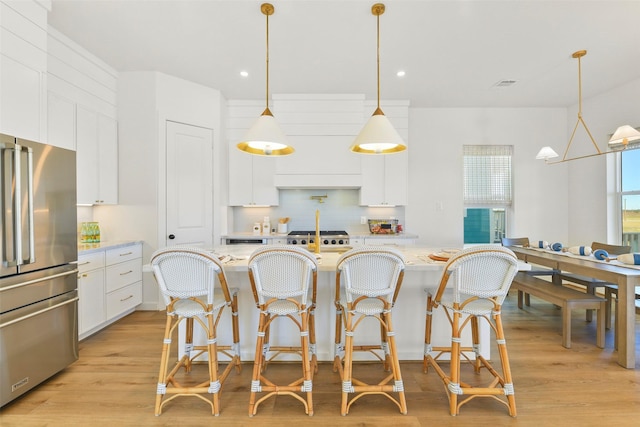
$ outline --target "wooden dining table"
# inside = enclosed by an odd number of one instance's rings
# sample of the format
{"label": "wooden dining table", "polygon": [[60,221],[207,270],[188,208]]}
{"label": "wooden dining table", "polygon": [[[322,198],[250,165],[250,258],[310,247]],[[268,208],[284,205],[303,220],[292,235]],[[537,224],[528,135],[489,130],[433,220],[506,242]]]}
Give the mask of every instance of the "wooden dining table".
{"label": "wooden dining table", "polygon": [[[627,266],[616,261],[609,262],[597,260],[592,256],[579,256],[566,253],[556,252],[534,248],[510,247],[519,259],[528,263],[546,266],[550,268],[606,281],[618,285],[618,302],[616,316],[616,325],[618,337],[618,363],[625,368],[634,369],[636,364],[636,356],[635,352],[636,342],[635,326],[636,322],[635,299],[635,288],[640,285],[640,269],[635,266]],[[554,275],[554,282],[560,285],[560,279],[558,275]]]}

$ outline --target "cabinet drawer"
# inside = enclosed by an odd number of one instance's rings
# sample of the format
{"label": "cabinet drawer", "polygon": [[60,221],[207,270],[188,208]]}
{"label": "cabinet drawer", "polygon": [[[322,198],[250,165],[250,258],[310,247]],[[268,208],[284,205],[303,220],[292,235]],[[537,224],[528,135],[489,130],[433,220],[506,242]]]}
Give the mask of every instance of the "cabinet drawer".
{"label": "cabinet drawer", "polygon": [[121,288],[132,283],[137,282],[142,280],[142,266],[140,258],[129,261],[106,267],[106,292],[110,292]]}
{"label": "cabinet drawer", "polygon": [[142,247],[139,243],[134,245],[118,248],[106,250],[106,265],[111,265],[123,262],[142,257]]}
{"label": "cabinet drawer", "polygon": [[77,266],[80,273],[100,268],[104,268],[105,264],[105,255],[103,251],[99,251],[101,252],[92,253],[79,256]]}
{"label": "cabinet drawer", "polygon": [[106,304],[107,308],[107,318],[110,319],[138,305],[142,302],[142,282],[138,282],[107,294],[107,300]]}

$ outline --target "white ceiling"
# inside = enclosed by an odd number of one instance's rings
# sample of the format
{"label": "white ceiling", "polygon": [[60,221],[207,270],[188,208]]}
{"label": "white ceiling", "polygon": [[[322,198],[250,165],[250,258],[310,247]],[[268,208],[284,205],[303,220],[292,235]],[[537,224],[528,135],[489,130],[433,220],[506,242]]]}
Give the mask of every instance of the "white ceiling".
{"label": "white ceiling", "polygon": [[[592,97],[640,77],[640,0],[631,1],[455,0],[385,0],[386,11],[380,18],[381,99],[409,99],[413,107],[564,107],[578,103],[578,60],[571,57],[573,52],[584,49],[589,52],[582,60],[582,90],[584,98]],[[265,99],[266,18],[260,11],[261,0],[52,0],[50,24],[119,71],[155,70],[218,89],[226,99]],[[316,0],[271,0],[276,12],[269,19],[270,93],[359,93],[376,100],[376,17],[370,12],[375,0],[320,1]],[[503,79],[517,80],[514,86],[497,89],[492,86]],[[404,79],[395,76],[399,69],[407,71]],[[240,78],[240,70],[249,71],[249,78]]]}

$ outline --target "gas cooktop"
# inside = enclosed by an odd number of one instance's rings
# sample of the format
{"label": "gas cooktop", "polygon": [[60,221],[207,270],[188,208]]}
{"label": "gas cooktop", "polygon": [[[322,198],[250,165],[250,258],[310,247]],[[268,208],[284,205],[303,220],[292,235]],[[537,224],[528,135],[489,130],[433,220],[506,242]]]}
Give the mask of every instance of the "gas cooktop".
{"label": "gas cooktop", "polygon": [[[349,243],[348,233],[343,230],[320,230],[320,243],[322,246],[333,245],[348,245]],[[296,230],[289,232],[287,240],[287,244],[294,245],[306,245],[315,243],[315,230],[305,231]]]}
{"label": "gas cooktop", "polygon": [[[348,236],[347,232],[343,230],[321,230],[320,233],[321,236]],[[315,230],[309,231],[303,231],[295,230],[297,231],[292,231],[287,235],[292,236],[315,236]]]}

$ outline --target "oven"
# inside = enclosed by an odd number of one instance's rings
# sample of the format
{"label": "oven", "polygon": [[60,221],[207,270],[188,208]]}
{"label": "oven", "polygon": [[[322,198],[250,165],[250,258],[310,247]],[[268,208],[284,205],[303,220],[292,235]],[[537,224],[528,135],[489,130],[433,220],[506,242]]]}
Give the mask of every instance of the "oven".
{"label": "oven", "polygon": [[[349,236],[347,232],[343,230],[320,230],[320,243],[321,247],[332,247],[349,246]],[[313,231],[296,230],[289,233],[287,237],[287,245],[293,245],[304,246],[315,243],[315,230]]]}
{"label": "oven", "polygon": [[259,235],[255,237],[239,238],[224,238],[224,244],[229,245],[265,245],[269,243],[267,238],[260,237]]}

